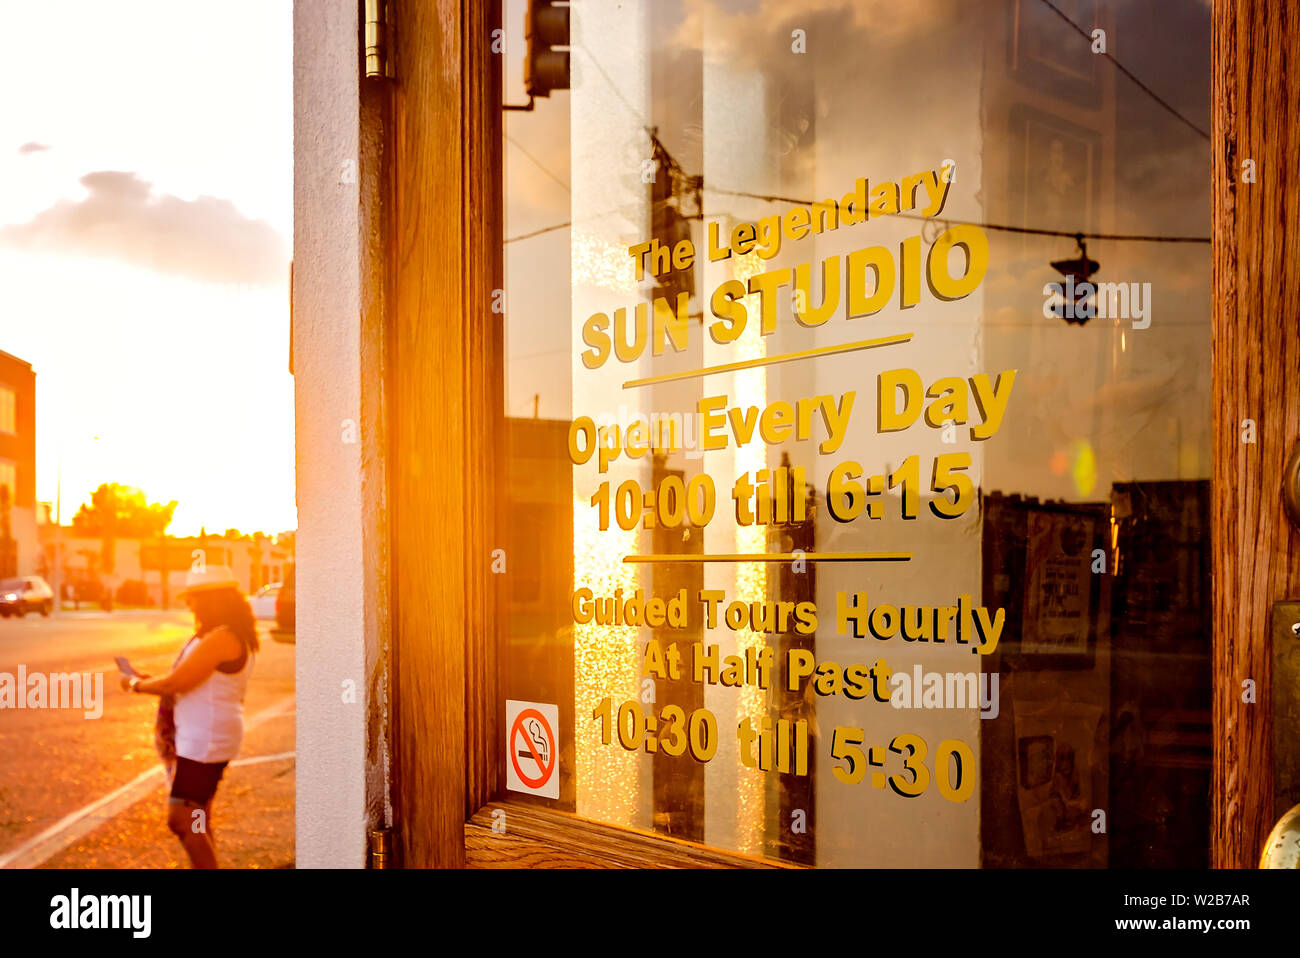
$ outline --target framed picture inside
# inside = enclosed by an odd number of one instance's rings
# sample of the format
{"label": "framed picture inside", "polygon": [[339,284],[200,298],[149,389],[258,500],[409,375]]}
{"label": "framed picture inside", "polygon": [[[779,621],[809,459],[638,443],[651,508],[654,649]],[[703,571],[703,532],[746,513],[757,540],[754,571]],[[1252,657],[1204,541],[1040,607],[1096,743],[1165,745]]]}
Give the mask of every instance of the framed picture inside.
{"label": "framed picture inside", "polygon": [[[1095,230],[1100,198],[1101,160],[1101,139],[1099,133],[1065,117],[1051,114],[1024,104],[1016,104],[1010,111],[1010,153],[1008,195],[1011,213],[1018,224],[1035,228],[1087,233]],[[1025,245],[1041,244],[1042,237],[1025,236]]]}
{"label": "framed picture inside", "polygon": [[1097,41],[1092,35],[1100,26],[1099,0],[1052,0],[1058,13],[1039,0],[1014,0],[1010,7],[1009,68],[1013,75],[1028,88],[1084,106],[1098,107],[1100,99],[1100,56],[1092,50]]}
{"label": "framed picture inside", "polygon": [[1073,504],[994,495],[984,498],[984,594],[986,603],[1006,610],[1006,624],[999,650],[1002,666],[1009,670],[1092,669],[1099,634],[1108,628],[1110,599],[1106,575],[1093,573],[1100,560],[1109,570],[1111,559],[1108,537],[1109,521],[1106,504]]}

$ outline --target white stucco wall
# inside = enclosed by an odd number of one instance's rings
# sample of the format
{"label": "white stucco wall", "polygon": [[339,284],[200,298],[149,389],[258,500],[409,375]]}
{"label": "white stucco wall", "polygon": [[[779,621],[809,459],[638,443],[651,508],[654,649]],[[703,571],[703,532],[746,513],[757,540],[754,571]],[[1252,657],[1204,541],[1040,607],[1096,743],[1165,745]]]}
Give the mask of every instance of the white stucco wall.
{"label": "white stucco wall", "polygon": [[378,363],[382,350],[382,325],[366,291],[380,288],[364,281],[373,238],[365,216],[376,167],[368,139],[358,62],[358,4],[353,0],[297,0],[294,11],[294,306],[293,345],[297,439],[297,742],[296,847],[298,867],[364,867],[368,829],[385,822],[382,721],[384,688],[380,640],[387,593],[383,547],[382,412]]}

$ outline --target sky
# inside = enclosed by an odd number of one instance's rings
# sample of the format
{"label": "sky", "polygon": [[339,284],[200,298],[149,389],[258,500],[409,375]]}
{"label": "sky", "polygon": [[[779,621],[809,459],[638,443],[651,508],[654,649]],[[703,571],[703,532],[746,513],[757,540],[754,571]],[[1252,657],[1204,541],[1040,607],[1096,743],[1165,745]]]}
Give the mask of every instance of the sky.
{"label": "sky", "polygon": [[199,0],[117,3],[88,0],[46,0],[39,4],[0,0],[0,89],[0,281],[0,349],[30,362],[37,375],[37,499],[54,503],[61,485],[64,522],[102,481],[141,487],[152,501],[178,500],[172,533],[238,529],[277,532],[295,528],[293,382],[289,372],[289,263],[292,246],[292,41],[290,0]]}
{"label": "sky", "polygon": [[[577,17],[573,88],[506,116],[507,411],[511,416],[563,419],[592,411],[575,398],[571,333],[596,307],[608,311],[645,297],[599,282],[611,295],[596,305],[579,300],[579,277],[600,273],[582,260],[626,266],[625,245],[644,240],[647,227],[613,219],[595,224],[592,209],[639,209],[635,171],[648,153],[647,124],[688,171],[705,176],[704,209],[709,216],[756,218],[789,206],[744,204],[716,187],[802,197],[840,196],[855,177],[893,178],[960,155],[962,168],[945,215],[1036,228],[1208,237],[1210,230],[1210,145],[1127,76],[1044,4],[1026,4],[1021,39],[1040,54],[1020,75],[1007,62],[1009,19],[1020,8],[1009,0],[933,0],[908,6],[889,0],[656,0],[638,6],[619,42],[584,39]],[[1013,433],[988,451],[984,475],[991,489],[1050,498],[1106,497],[1112,481],[1206,478],[1210,468],[1210,246],[1089,240],[1090,257],[1101,262],[1100,282],[1152,282],[1160,314],[1138,338],[1097,321],[1084,328],[1042,318],[1044,284],[1061,278],[1049,263],[1075,254],[1073,238],[1026,239],[990,231],[990,268],[975,345],[986,363],[1021,369]],[[1196,127],[1210,130],[1209,0],[1126,1],[1104,7],[1110,53]],[[522,102],[523,0],[507,3],[506,98]],[[1096,71],[1071,97],[1035,91],[1059,50],[1066,65]],[[744,77],[721,108],[719,64]],[[1062,10],[1090,27],[1093,3],[1057,1]],[[807,31],[809,57],[790,55],[788,39],[796,26]],[[926,327],[968,322],[941,308],[925,316]],[[941,347],[963,362],[972,344],[944,337]],[[1053,142],[1066,146],[1063,178],[1049,164]],[[593,206],[591,196],[603,188],[623,197]],[[797,373],[792,366],[768,371],[773,384]],[[842,324],[829,323],[811,336],[842,335]],[[600,410],[614,415],[619,399],[603,400]],[[713,289],[696,269],[700,295]],[[848,231],[827,241],[852,241]],[[946,354],[930,348],[927,362]]]}

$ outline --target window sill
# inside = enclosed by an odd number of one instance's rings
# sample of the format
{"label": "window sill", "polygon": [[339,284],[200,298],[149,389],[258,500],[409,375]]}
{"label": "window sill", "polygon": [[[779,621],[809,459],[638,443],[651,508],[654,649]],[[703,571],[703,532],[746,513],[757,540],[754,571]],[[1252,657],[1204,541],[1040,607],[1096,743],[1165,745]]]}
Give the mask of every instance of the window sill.
{"label": "window sill", "polygon": [[[510,800],[491,802],[478,810],[465,825],[466,866],[472,868],[787,868],[792,866],[769,860],[725,853],[696,844],[646,832],[600,824],[574,815]],[[493,811],[505,810],[505,833],[493,832]]]}

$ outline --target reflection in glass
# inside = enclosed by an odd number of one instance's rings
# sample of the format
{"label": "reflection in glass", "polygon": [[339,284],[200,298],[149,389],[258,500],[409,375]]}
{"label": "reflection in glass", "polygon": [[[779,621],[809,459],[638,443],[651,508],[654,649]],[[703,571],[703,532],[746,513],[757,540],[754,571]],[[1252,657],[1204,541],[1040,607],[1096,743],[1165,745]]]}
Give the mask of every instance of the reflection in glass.
{"label": "reflection in glass", "polygon": [[[1208,11],[1201,2],[1058,4],[1079,30],[1038,2],[637,2],[574,5],[573,89],[506,117],[507,415],[507,698],[560,705],[560,806],[589,818],[762,857],[815,865],[1182,867],[1207,864],[1209,767],[1209,245],[1114,237],[1204,237],[1208,232],[1208,63]],[[715,396],[739,411],[854,393],[840,446],[823,452],[826,434],[705,449],[698,404]],[[926,252],[960,224],[975,224],[987,244],[987,272],[976,289],[951,298],[923,280]],[[669,424],[671,447],[575,465],[569,454],[570,423],[585,415],[598,427]],[[574,622],[574,591],[600,596],[690,597],[677,627]],[[879,430],[879,376],[910,369],[931,396],[950,388],[949,421]],[[916,708],[894,708],[870,690],[856,697],[786,673],[803,659],[889,673],[886,691],[917,683]],[[791,236],[773,217],[829,200],[838,212],[884,184],[898,183],[902,210]],[[747,662],[769,647],[775,667],[770,688],[693,680],[690,651],[696,642]],[[707,522],[643,522],[644,493],[708,477],[717,497]],[[818,612],[812,632],[706,620],[700,593],[762,609],[810,602]],[[880,477],[881,516],[839,521],[827,484],[845,459]],[[803,517],[764,525],[738,518],[732,483],[764,473]],[[863,610],[886,606],[928,632],[923,642],[838,629],[837,613],[856,598]],[[945,520],[937,470],[960,453],[978,505]],[[638,277],[629,249],[654,238],[670,250],[689,237],[695,261]],[[736,340],[719,342],[707,332],[720,317],[713,291],[732,282],[751,321]],[[1121,59],[1180,114],[1174,115],[1090,49],[1094,28],[1125,39]],[[780,737],[794,755],[799,729],[808,729],[807,775],[757,767]],[[674,733],[705,713],[717,721],[716,751],[703,762]],[[723,561],[725,555],[853,555],[910,553],[907,561]],[[932,674],[971,697],[960,707],[926,708],[920,691]],[[986,656],[956,638],[983,609],[999,644]],[[740,223],[774,231],[749,251],[711,257]],[[870,297],[891,268],[895,286],[872,313],[851,318],[850,283]],[[654,644],[683,651],[681,677],[644,674]],[[583,360],[594,315],[607,317],[611,357]],[[976,436],[990,395],[1000,387],[1007,404],[992,436]],[[947,183],[941,211],[927,216],[926,171]],[[854,255],[876,246],[888,263],[853,277]],[[518,90],[521,48],[506,50],[506,91]],[[782,269],[791,280],[765,296],[750,285]],[[622,704],[636,702],[640,728],[614,729]],[[833,347],[890,335],[901,341],[842,353]],[[954,277],[969,264],[960,245],[945,260]],[[911,469],[918,517],[902,518]],[[956,609],[952,637],[939,641],[944,608]],[[925,767],[926,785],[905,769],[909,753]],[[505,22],[521,22],[524,3],[510,0]],[[662,330],[684,330],[684,349]]]}

